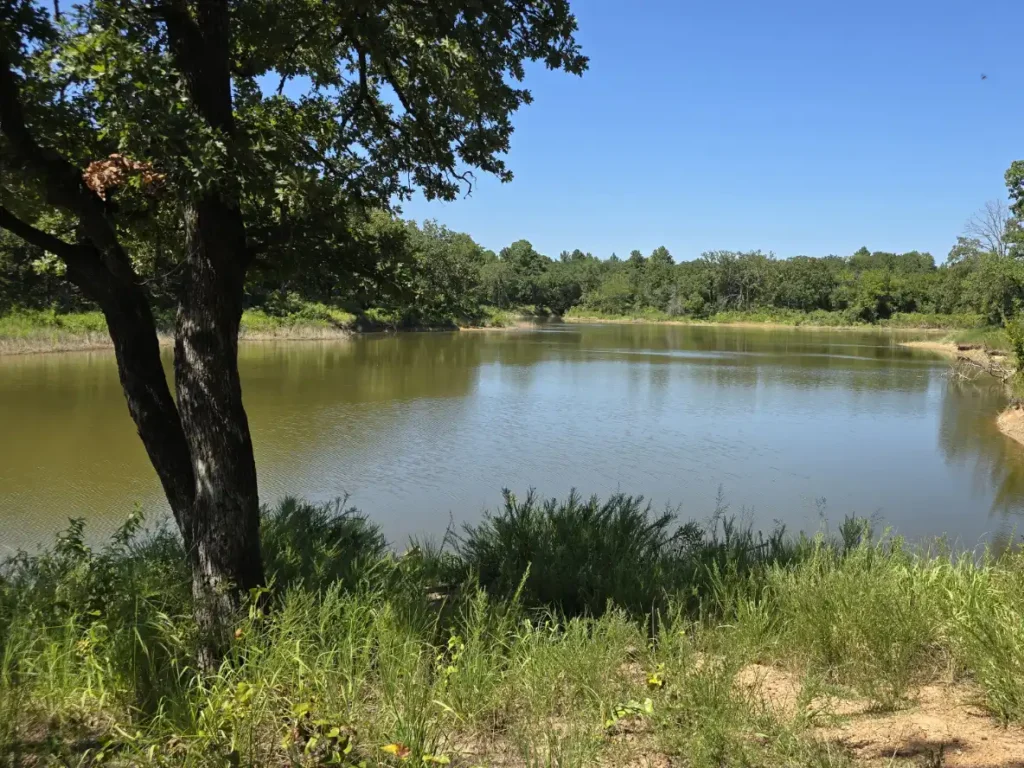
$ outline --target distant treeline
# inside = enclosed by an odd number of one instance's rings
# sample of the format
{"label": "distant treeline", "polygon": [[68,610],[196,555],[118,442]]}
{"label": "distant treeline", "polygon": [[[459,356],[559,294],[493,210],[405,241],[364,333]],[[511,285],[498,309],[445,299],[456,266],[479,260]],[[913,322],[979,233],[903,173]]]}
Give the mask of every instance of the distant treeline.
{"label": "distant treeline", "polygon": [[[635,250],[626,258],[600,258],[580,250],[564,251],[554,258],[541,254],[526,240],[519,240],[495,253],[478,245],[468,234],[454,232],[430,220],[419,226],[379,212],[352,222],[352,239],[345,253],[299,255],[287,272],[262,267],[257,260],[247,287],[247,305],[272,313],[290,313],[303,302],[318,302],[356,312],[382,307],[409,324],[480,316],[486,307],[532,310],[559,315],[568,312],[622,315],[651,313],[698,319],[729,311],[777,310],[840,313],[845,322],[878,322],[898,313],[973,314],[982,322],[999,323],[1016,312],[1024,295],[1024,249],[962,236],[941,265],[928,253],[913,251],[901,254],[862,249],[848,256],[778,258],[760,251],[714,251],[678,263],[664,246],[647,255]],[[56,272],[55,264],[43,253],[0,231],[0,311],[54,307],[63,312],[90,308]],[[166,297],[168,308],[175,289],[175,268],[161,269],[161,263],[177,264],[177,259],[151,254],[139,267],[157,298]]]}

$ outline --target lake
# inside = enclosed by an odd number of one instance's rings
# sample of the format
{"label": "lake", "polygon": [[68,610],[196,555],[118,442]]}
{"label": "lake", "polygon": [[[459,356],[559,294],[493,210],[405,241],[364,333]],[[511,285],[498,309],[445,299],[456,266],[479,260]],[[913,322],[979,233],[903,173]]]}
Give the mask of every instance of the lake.
{"label": "lake", "polygon": [[[324,501],[345,495],[401,546],[411,534],[440,536],[450,523],[472,522],[500,503],[502,486],[522,495],[532,486],[544,495],[562,495],[575,487],[587,494],[642,493],[658,507],[678,504],[683,517],[707,520],[719,498],[762,528],[781,521],[791,529],[817,530],[825,519],[834,527],[849,513],[872,516],[912,539],[943,534],[965,546],[1012,535],[1024,510],[1024,448],[998,433],[993,418],[1007,404],[1000,388],[987,381],[961,382],[948,377],[948,363],[932,354],[897,345],[906,336],[875,332],[652,325],[551,325],[512,331],[368,335],[343,341],[242,344],[240,366],[264,501],[291,494]],[[159,487],[126,411],[111,352],[0,357],[0,552],[45,542],[72,517],[83,516],[93,537],[108,534],[138,502],[153,521],[166,513]]]}

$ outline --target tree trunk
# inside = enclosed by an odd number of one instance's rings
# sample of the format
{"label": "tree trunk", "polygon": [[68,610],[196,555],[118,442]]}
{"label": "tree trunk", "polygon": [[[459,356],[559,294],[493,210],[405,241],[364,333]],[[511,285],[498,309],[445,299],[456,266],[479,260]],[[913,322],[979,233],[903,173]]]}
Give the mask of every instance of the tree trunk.
{"label": "tree trunk", "polygon": [[177,314],[174,362],[178,410],[191,457],[195,484],[193,505],[185,526],[192,541],[191,558],[196,617],[206,642],[202,663],[208,667],[218,661],[229,639],[229,622],[250,590],[264,585],[259,536],[259,500],[252,441],[243,404],[237,358],[245,266],[244,229],[239,211],[215,198],[207,198],[186,210],[186,255],[189,272]]}
{"label": "tree trunk", "polygon": [[99,261],[72,261],[68,268],[68,278],[99,305],[104,314],[113,344],[121,386],[132,418],[152,464],[156,471],[187,549],[191,549],[193,543],[185,523],[193,507],[195,485],[189,449],[161,361],[156,325],[146,294],[138,282],[114,283],[99,267]]}
{"label": "tree trunk", "polygon": [[[244,222],[237,204],[214,189],[186,209],[186,273],[178,308],[174,360],[177,403],[176,408],[161,363],[155,324],[146,293],[119,238],[103,200],[84,185],[81,171],[53,150],[38,145],[25,122],[15,69],[0,45],[0,129],[18,159],[43,179],[47,202],[76,216],[80,227],[78,244],[66,242],[26,223],[0,205],[0,226],[60,256],[68,267],[68,276],[102,307],[114,345],[120,378],[132,417],[163,486],[190,558],[197,618],[205,643],[200,664],[207,668],[214,666],[227,646],[229,621],[249,590],[264,584],[259,542],[259,502],[252,443],[242,399],[237,363],[237,341],[247,260]],[[235,130],[232,103],[230,12],[228,0],[205,0],[194,4],[167,2],[153,8],[165,22],[176,61],[188,84],[196,110],[214,130],[234,142]]]}

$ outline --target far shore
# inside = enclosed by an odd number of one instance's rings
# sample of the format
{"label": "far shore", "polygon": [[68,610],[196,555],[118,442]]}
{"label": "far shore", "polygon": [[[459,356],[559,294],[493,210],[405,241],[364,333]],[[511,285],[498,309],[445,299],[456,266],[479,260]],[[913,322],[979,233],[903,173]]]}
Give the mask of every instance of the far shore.
{"label": "far shore", "polygon": [[[952,333],[951,329],[934,327],[911,327],[867,324],[849,325],[833,325],[810,322],[790,323],[771,320],[723,320],[673,319],[572,315],[567,316],[535,317],[528,315],[513,316],[496,325],[460,325],[420,327],[397,327],[379,324],[326,326],[305,324],[283,325],[277,328],[243,329],[238,339],[242,342],[291,341],[333,341],[350,339],[366,333],[453,331],[477,332],[490,331],[511,331],[532,328],[547,320],[570,324],[653,325],[738,328],[768,330],[799,330],[915,334],[931,336]],[[36,332],[13,336],[0,335],[0,356],[112,349],[113,345],[107,333],[94,330],[81,331],[41,328]],[[912,341],[904,345],[942,353],[956,354],[955,344],[936,341]],[[160,346],[173,346],[173,335],[162,331],[158,336]]]}
{"label": "far shore", "polygon": [[[536,323],[526,320],[516,320],[500,326],[439,326],[398,328],[386,326],[349,327],[295,324],[273,329],[241,330],[239,336],[240,343],[259,342],[298,342],[347,340],[370,333],[390,333],[476,331],[506,331],[532,327]],[[36,333],[10,337],[0,336],[0,356],[43,354],[66,352],[111,350],[113,345],[108,333],[95,331],[74,332],[61,329],[49,331],[41,329]],[[171,333],[159,332],[157,341],[161,347],[172,347],[175,339]]]}
{"label": "far shore", "polygon": [[889,332],[935,334],[948,334],[952,329],[936,327],[891,326],[865,323],[861,324],[835,325],[809,322],[805,323],[791,323],[768,320],[763,321],[751,320],[734,320],[723,321],[692,319],[676,320],[670,319],[568,315],[557,319],[562,322],[572,324],[602,324],[655,325],[705,327],[723,327],[780,330],[849,331],[872,332]]}
{"label": "far shore", "polygon": [[[240,342],[289,341],[333,341],[350,339],[366,333],[453,331],[472,332],[514,331],[536,327],[543,319],[523,316],[497,326],[462,325],[398,328],[386,326],[358,326],[288,325],[272,329],[242,330],[239,337]],[[909,328],[862,324],[858,325],[795,324],[770,321],[727,321],[650,319],[640,318],[615,318],[573,315],[548,319],[569,324],[614,324],[741,328],[771,330],[851,331],[912,333],[929,335],[949,333],[949,329],[933,328]],[[62,329],[40,329],[37,333],[8,337],[0,336],[0,356],[113,349],[113,345],[107,333],[96,331],[70,331]],[[905,345],[940,351],[947,345],[940,342],[905,342]],[[173,335],[161,332],[158,336],[160,346],[173,346]],[[956,345],[948,344],[955,351]]]}
{"label": "far shore", "polygon": [[[113,348],[113,343],[106,333],[95,332],[71,333],[64,331],[55,331],[49,334],[42,332],[24,337],[0,338],[0,355],[42,354],[65,352],[108,350]],[[295,341],[336,340],[350,338],[358,332],[353,330],[312,326],[295,326],[273,331],[242,331],[239,336],[240,342],[261,341]],[[158,333],[158,341],[161,347],[173,346],[174,337],[167,333]]]}

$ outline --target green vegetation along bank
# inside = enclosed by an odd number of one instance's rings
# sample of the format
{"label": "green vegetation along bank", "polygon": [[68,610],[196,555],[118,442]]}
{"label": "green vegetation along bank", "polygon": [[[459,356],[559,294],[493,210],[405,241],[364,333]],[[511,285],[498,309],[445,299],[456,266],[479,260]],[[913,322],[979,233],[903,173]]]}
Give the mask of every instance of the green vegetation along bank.
{"label": "green vegetation along bank", "polygon": [[[271,313],[263,309],[251,309],[243,311],[239,337],[243,340],[307,340],[347,338],[356,333],[395,330],[448,330],[476,328],[509,328],[544,318],[532,313],[530,308],[513,311],[484,308],[472,317],[439,317],[426,324],[413,325],[393,312],[373,308],[356,313],[320,304],[302,303],[291,311]],[[99,311],[61,312],[49,310],[17,310],[0,316],[0,355],[110,348],[112,346],[104,317]],[[173,317],[165,316],[159,326],[160,344],[170,345],[173,341]]]}
{"label": "green vegetation along bank", "polygon": [[[919,252],[895,253],[862,249],[848,256],[778,258],[758,251],[711,251],[678,263],[666,248],[603,258],[575,249],[551,258],[538,252],[528,240],[517,241],[495,253],[478,245],[469,234],[454,232],[434,222],[407,222],[379,210],[351,219],[343,254],[321,254],[320,260],[299,260],[289,272],[254,267],[245,283],[243,333],[251,338],[325,337],[362,329],[485,327],[511,324],[517,314],[563,317],[570,320],[704,322],[755,322],[785,325],[840,327],[875,325],[886,327],[960,329],[980,333],[1013,319],[1024,300],[1024,268],[1019,221],[1003,206],[1002,230],[988,238],[961,236],[940,266],[931,254]],[[65,280],[62,269],[43,251],[0,230],[0,344],[6,349],[68,348],[102,343],[103,326],[95,307]],[[178,286],[174,271],[146,262],[138,266],[149,289],[159,326],[171,333]],[[352,264],[374,265],[354,275]]]}
{"label": "green vegetation along bank", "polygon": [[817,536],[757,535],[719,514],[708,525],[679,525],[672,513],[656,514],[632,497],[550,501],[508,495],[503,509],[439,547],[420,542],[396,557],[373,525],[354,511],[287,501],[263,515],[263,547],[272,588],[234,618],[230,650],[217,672],[198,674],[193,663],[197,649],[188,574],[180,543],[172,534],[141,535],[135,517],[101,550],[87,547],[78,521],[46,552],[9,559],[0,571],[0,765],[121,766],[671,766],[1011,766],[1024,752],[1024,562],[1014,547],[961,555],[941,544],[914,548],[852,519]]}
{"label": "green vegetation along bank", "polygon": [[[483,306],[471,316],[436,316],[427,321],[416,322],[393,311],[375,308],[353,312],[321,304],[298,302],[287,312],[271,312],[260,308],[244,310],[241,321],[240,338],[244,340],[309,340],[346,338],[356,333],[386,331],[509,329],[551,320],[567,322],[749,325],[762,327],[947,331],[949,340],[977,341],[998,349],[1008,349],[1009,343],[1002,328],[979,326],[980,317],[972,315],[940,315],[921,313],[900,313],[884,321],[851,323],[839,313],[760,311],[716,313],[703,319],[675,317],[655,311],[631,314],[613,314],[574,309],[562,316],[553,315],[542,308],[528,306],[505,309]],[[111,344],[103,315],[96,311],[59,312],[54,310],[22,310],[0,315],[0,355],[108,348]],[[169,344],[173,341],[173,317],[161,318],[160,343]]]}

